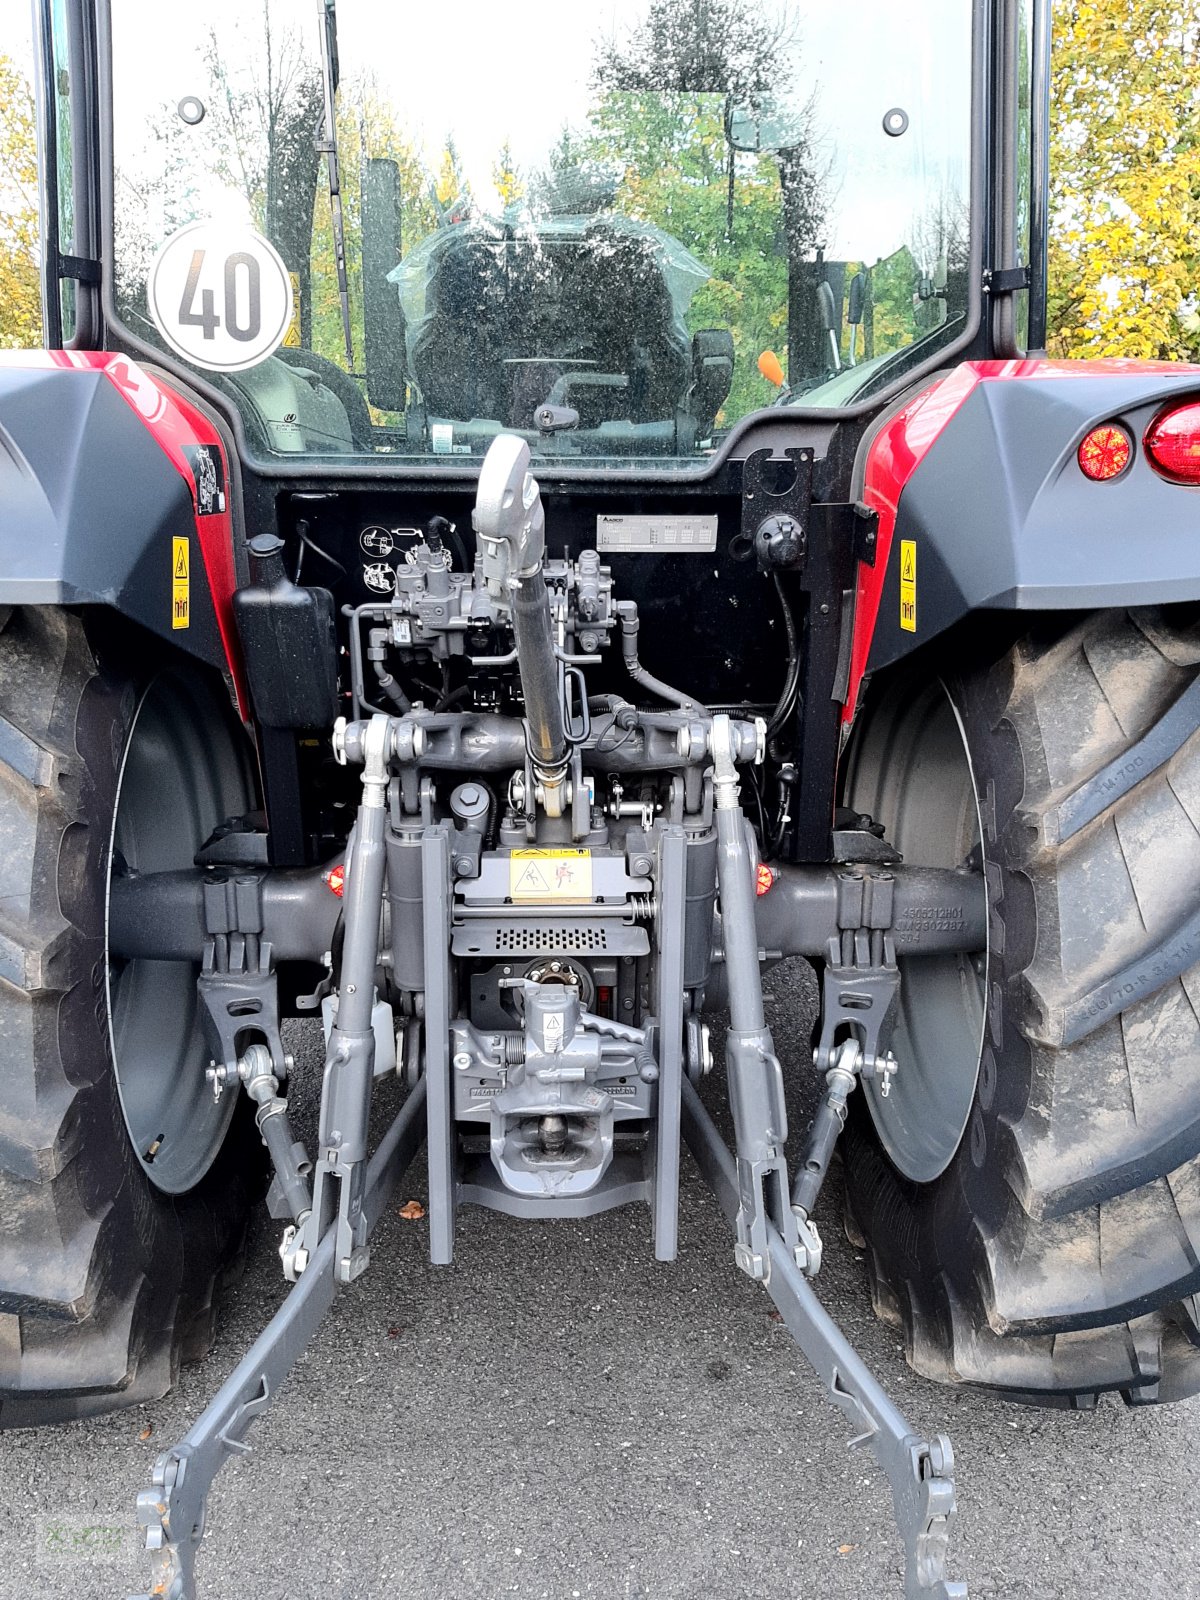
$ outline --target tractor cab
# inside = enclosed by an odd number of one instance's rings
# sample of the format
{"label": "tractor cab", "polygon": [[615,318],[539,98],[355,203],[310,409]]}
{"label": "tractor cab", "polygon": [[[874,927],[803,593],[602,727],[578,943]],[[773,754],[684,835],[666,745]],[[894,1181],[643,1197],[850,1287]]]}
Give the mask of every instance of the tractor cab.
{"label": "tractor cab", "polygon": [[[1023,330],[1031,259],[1027,206],[1001,223],[985,204],[989,164],[1005,159],[1004,182],[1026,197],[1032,192],[1031,24],[946,1],[914,17],[878,0],[856,7],[852,49],[841,12],[776,3],[754,14],[730,0],[714,8],[667,0],[621,0],[604,19],[576,9],[557,18],[553,59],[530,50],[545,21],[529,0],[476,20],[452,53],[433,18],[383,10],[368,0],[331,0],[304,14],[277,0],[254,12],[227,0],[179,18],[164,38],[145,0],[115,0],[105,12],[113,114],[98,210],[113,239],[107,320],[139,349],[179,361],[234,406],[250,451],[290,472],[306,458],[360,456],[467,470],[500,429],[514,430],[556,464],[694,474],[763,409],[862,410],[939,363],[998,349],[992,315],[1003,300]],[[984,304],[984,260],[1015,274],[995,301]],[[782,364],[779,384],[764,378],[757,361],[769,349]],[[979,92],[1003,49],[1002,94]],[[247,229],[270,248],[246,246]]]}

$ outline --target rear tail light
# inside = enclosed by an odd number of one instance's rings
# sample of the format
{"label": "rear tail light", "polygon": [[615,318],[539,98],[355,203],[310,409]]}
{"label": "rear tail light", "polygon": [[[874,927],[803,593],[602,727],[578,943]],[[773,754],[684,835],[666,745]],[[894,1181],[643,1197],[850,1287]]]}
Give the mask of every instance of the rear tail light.
{"label": "rear tail light", "polygon": [[1155,419],[1145,435],[1144,444],[1149,459],[1161,474],[1175,482],[1200,485],[1200,402],[1192,402],[1164,413]]}
{"label": "rear tail light", "polygon": [[1084,438],[1079,447],[1078,456],[1079,465],[1085,476],[1094,481],[1108,481],[1121,475],[1129,465],[1133,452],[1132,441],[1124,429],[1115,424],[1105,424],[1092,429]]}

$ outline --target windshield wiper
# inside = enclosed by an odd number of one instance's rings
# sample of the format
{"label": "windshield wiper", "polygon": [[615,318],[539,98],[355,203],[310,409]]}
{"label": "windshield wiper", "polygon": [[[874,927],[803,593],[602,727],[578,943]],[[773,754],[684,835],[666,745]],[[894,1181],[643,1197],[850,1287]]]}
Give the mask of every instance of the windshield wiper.
{"label": "windshield wiper", "polygon": [[339,76],[335,0],[319,0],[321,11],[321,59],[324,102],[324,119],[320,134],[314,142],[318,154],[323,154],[326,160],[336,271],[348,370],[352,375],[354,370],[344,226],[337,142],[335,99]]}

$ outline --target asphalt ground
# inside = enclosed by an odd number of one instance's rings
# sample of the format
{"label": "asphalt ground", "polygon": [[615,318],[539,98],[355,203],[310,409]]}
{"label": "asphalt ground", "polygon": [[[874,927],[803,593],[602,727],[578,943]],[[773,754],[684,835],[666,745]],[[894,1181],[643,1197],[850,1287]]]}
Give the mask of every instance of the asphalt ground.
{"label": "asphalt ground", "polygon": [[[459,1214],[456,1265],[428,1266],[426,1223],[398,1217],[401,1201],[424,1196],[423,1166],[411,1168],[377,1233],[369,1273],[341,1298],[276,1402],[252,1430],[253,1454],[226,1465],[213,1492],[197,1576],[204,1600],[301,1600],[330,1595],[366,1600],[695,1600],[900,1596],[900,1553],[886,1483],[867,1455],[846,1450],[848,1432],[761,1291],[734,1269],[728,1229],[686,1156],[678,1262],[653,1262],[648,1215],[637,1207],[578,1223],[524,1224],[468,1207]],[[917,1429],[949,1432],[956,1448],[959,1508],[949,1576],[968,1579],[972,1596],[1200,1600],[1200,1409],[1196,1403],[1130,1412],[1115,1402],[1083,1414],[1028,1410],[926,1382],[907,1369],[895,1331],[873,1318],[864,1266],[839,1227],[837,1173],[824,1200],[821,1297]],[[0,1437],[0,1600],[111,1600],[146,1588],[150,1568],[133,1529],[133,1506],[159,1451],[180,1438],[282,1299],[275,1226],[264,1217],[255,1229],[246,1276],[228,1298],[215,1349],[165,1400],[91,1422]],[[805,1058],[814,989],[808,968],[796,962],[774,974],[769,1012],[790,1083],[811,1086]],[[298,1030],[297,1101],[319,1076],[320,1039]],[[719,1070],[703,1090],[715,1113],[723,1101]],[[806,1104],[797,1096],[792,1128],[803,1130]]]}

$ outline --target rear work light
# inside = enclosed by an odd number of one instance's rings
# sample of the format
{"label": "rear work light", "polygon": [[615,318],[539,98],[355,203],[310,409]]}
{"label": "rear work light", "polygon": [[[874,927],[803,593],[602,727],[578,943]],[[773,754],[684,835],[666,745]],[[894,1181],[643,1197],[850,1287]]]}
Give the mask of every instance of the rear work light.
{"label": "rear work light", "polygon": [[1147,454],[1154,467],[1164,476],[1178,483],[1200,485],[1200,401],[1194,401],[1159,415],[1150,426],[1145,436],[1144,443]]}
{"label": "rear work light", "polygon": [[1112,423],[1093,428],[1085,437],[1079,446],[1078,457],[1079,465],[1085,476],[1094,481],[1108,481],[1121,475],[1129,465],[1133,452],[1132,441],[1124,429]]}

